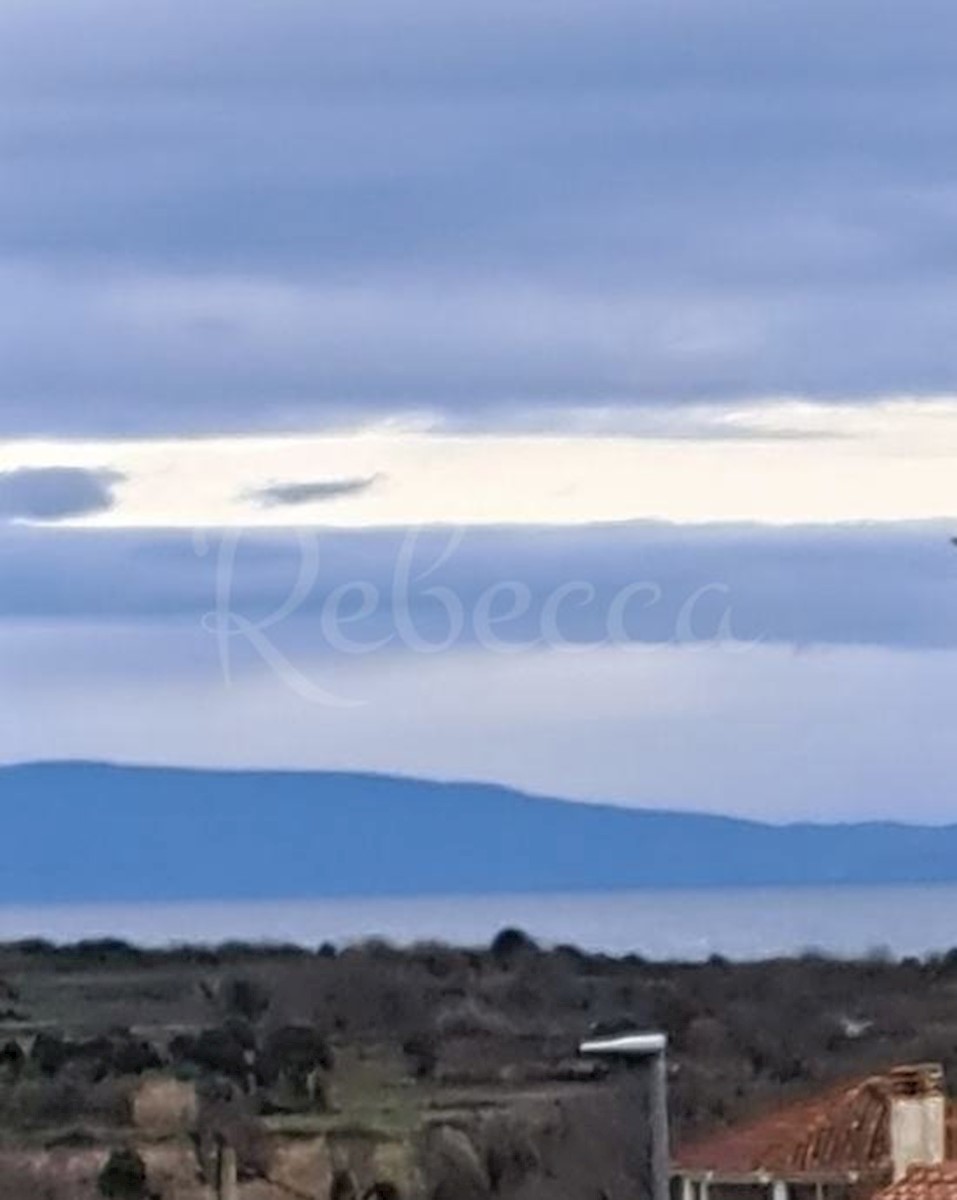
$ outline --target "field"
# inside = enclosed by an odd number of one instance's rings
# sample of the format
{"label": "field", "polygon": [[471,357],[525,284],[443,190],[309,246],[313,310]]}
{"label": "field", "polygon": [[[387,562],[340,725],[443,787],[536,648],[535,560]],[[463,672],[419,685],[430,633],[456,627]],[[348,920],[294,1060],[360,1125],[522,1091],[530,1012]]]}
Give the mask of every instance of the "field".
{"label": "field", "polygon": [[[842,962],[816,956],[757,963],[663,963],[585,954],[571,947],[543,950],[518,931],[504,931],[490,947],[468,950],[432,944],[400,950],[375,942],[342,949],[231,945],[154,952],[107,940],[60,948],[37,941],[0,947],[0,1142],[9,1170],[27,1154],[31,1165],[15,1196],[64,1195],[32,1189],[44,1162],[87,1151],[87,1182],[70,1194],[95,1196],[108,1157],[131,1149],[146,1161],[191,1143],[191,1173],[209,1183],[202,1146],[235,1146],[241,1187],[265,1186],[280,1171],[293,1172],[304,1195],[332,1195],[339,1175],[362,1196],[385,1170],[398,1195],[578,1196],[581,1171],[612,1173],[605,1194],[641,1176],[642,1089],[631,1079],[576,1057],[577,1044],[588,1033],[635,1027],[664,1029],[670,1040],[670,1098],[675,1143],[827,1082],[905,1061],[940,1060],[957,1081],[957,955],[918,960]],[[579,1134],[595,1158],[579,1147],[572,1171],[567,1148]]]}

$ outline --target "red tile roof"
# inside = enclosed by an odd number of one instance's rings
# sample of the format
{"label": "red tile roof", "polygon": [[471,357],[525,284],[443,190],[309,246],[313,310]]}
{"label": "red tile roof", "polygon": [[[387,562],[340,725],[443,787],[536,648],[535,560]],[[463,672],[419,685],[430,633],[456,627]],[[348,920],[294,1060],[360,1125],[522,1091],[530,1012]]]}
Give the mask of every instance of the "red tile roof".
{"label": "red tile roof", "polygon": [[857,1172],[874,1176],[890,1170],[889,1107],[891,1095],[902,1090],[932,1091],[940,1087],[939,1067],[906,1067],[838,1087],[679,1149],[674,1159],[677,1171],[712,1171],[736,1176],[765,1171],[782,1176]]}
{"label": "red tile roof", "polygon": [[957,1200],[957,1162],[952,1161],[933,1166],[915,1166],[909,1169],[903,1178],[878,1193],[874,1200]]}

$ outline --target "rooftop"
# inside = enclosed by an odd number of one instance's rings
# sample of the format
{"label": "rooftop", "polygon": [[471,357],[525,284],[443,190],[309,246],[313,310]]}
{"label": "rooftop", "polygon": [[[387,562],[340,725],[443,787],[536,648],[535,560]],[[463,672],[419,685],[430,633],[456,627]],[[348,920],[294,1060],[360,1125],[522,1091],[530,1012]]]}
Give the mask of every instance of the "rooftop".
{"label": "rooftop", "polygon": [[957,1200],[957,1162],[950,1161],[935,1166],[913,1166],[903,1178],[878,1193],[874,1200]]}
{"label": "rooftop", "polygon": [[940,1093],[942,1085],[942,1071],[935,1065],[906,1066],[841,1085],[679,1149],[674,1158],[677,1172],[708,1172],[742,1176],[765,1172],[779,1176],[877,1174],[889,1168],[891,1153],[888,1114],[891,1097]]}

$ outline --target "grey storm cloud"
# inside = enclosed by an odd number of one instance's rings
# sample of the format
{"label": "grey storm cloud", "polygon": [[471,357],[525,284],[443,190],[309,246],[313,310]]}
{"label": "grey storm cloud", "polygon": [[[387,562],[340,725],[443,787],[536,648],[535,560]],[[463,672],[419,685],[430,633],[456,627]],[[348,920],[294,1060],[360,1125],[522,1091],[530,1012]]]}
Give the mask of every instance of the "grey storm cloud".
{"label": "grey storm cloud", "polygon": [[114,0],[11,0],[0,11],[6,173],[0,203],[1,432],[19,434],[194,432],[315,427],[385,412],[433,410],[451,421],[498,425],[571,406],[695,404],[794,394],[818,399],[930,394],[952,388],[957,372],[957,255],[952,212],[957,173],[956,9],[949,0],[923,0],[876,15],[866,0],[784,0],[768,6],[745,0],[493,0],[478,6],[372,0],[360,5],[211,0],[201,11],[181,0],[155,7]]}
{"label": "grey storm cloud", "polygon": [[0,473],[0,521],[19,520],[54,521],[97,514],[110,510],[115,503],[114,488],[125,476],[111,469],[91,469],[67,467],[43,468],[24,468]]}
{"label": "grey storm cloud", "polygon": [[292,507],[327,502],[363,494],[377,483],[379,474],[369,476],[348,478],[275,483],[245,493],[246,497],[264,507]]}

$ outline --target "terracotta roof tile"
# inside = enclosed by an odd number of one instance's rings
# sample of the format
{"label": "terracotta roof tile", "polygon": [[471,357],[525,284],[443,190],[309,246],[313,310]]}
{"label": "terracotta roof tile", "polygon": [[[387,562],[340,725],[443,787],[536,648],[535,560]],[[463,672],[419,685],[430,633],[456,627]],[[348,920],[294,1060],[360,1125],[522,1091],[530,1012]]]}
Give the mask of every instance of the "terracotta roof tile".
{"label": "terracotta roof tile", "polygon": [[940,1085],[940,1071],[932,1067],[909,1067],[846,1084],[679,1149],[674,1159],[678,1170],[723,1172],[730,1174],[747,1174],[762,1171],[779,1174],[847,1172],[877,1173],[889,1169],[890,1155],[888,1114],[891,1094],[905,1088],[936,1090]]}
{"label": "terracotta roof tile", "polygon": [[957,1200],[957,1162],[952,1161],[933,1166],[914,1166],[899,1180],[877,1194],[874,1200]]}

